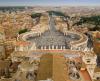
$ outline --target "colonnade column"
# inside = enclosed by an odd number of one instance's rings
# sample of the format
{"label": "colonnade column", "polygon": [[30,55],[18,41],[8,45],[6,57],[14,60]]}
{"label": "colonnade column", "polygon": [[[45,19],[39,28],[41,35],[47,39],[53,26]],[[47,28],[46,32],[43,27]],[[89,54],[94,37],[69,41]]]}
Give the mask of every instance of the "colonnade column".
{"label": "colonnade column", "polygon": [[63,49],[65,49],[65,46],[63,46]]}
{"label": "colonnade column", "polygon": [[56,46],[56,49],[58,49],[58,46]]}
{"label": "colonnade column", "polygon": [[50,50],[50,44],[48,47],[48,50]]}
{"label": "colonnade column", "polygon": [[43,49],[43,46],[41,46],[41,49]]}
{"label": "colonnade column", "polygon": [[63,47],[63,46],[60,46],[62,51]]}
{"label": "colonnade column", "polygon": [[44,46],[44,50],[46,50],[46,46]]}
{"label": "colonnade column", "polygon": [[52,49],[54,50],[54,45],[52,45]]}

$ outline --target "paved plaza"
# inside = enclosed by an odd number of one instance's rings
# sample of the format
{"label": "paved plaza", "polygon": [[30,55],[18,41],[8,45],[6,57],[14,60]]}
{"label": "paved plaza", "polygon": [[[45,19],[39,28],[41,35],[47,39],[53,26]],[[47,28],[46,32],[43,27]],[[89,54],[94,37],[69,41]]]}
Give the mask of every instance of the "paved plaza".
{"label": "paved plaza", "polygon": [[52,16],[48,17],[50,18],[49,21],[49,30],[48,30],[42,34],[40,35],[42,36],[32,37],[31,37],[26,40],[33,42],[35,42],[37,48],[40,49],[70,49],[70,47],[69,42],[73,40],[79,40],[79,36],[78,36],[75,34],[71,34],[64,36],[64,34],[63,33],[58,31],[59,30],[56,30],[54,18]]}

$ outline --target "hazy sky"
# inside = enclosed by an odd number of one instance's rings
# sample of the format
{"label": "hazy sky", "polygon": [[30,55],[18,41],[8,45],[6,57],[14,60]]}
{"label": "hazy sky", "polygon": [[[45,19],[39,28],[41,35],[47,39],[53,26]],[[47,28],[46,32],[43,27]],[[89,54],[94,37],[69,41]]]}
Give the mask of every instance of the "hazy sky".
{"label": "hazy sky", "polygon": [[0,0],[0,6],[13,6],[20,5],[18,6],[23,5],[21,6],[25,5],[24,6],[26,5],[27,6],[31,5],[29,6],[40,5],[45,5],[43,6],[47,5],[45,6],[50,5],[56,5],[54,6],[63,5],[91,5],[95,6],[96,5],[100,5],[100,0]]}

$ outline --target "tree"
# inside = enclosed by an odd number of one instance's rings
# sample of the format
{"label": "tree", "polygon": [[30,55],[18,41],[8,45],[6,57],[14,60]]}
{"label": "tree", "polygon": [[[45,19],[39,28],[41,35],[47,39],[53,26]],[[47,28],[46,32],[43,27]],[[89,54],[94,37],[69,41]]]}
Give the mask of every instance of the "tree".
{"label": "tree", "polygon": [[91,24],[95,26],[91,28],[92,27],[88,27],[88,29],[92,31],[99,30],[100,30],[100,16],[98,15],[94,16],[86,17],[81,17],[79,21],[73,24],[73,26],[76,25],[78,26],[84,24]]}
{"label": "tree", "polygon": [[30,16],[33,18],[36,18],[41,16],[41,13],[34,13]]}
{"label": "tree", "polygon": [[28,31],[28,29],[23,29],[18,32],[20,34],[24,33]]}

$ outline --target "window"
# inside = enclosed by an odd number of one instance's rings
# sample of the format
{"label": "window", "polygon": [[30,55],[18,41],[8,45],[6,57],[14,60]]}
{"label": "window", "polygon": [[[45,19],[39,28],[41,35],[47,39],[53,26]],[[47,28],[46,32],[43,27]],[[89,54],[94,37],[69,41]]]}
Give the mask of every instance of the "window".
{"label": "window", "polygon": [[100,77],[97,77],[97,80],[100,80]]}
{"label": "window", "polygon": [[88,60],[87,63],[90,63],[90,60]]}
{"label": "window", "polygon": [[89,62],[90,64],[90,59],[86,59],[88,64]]}

